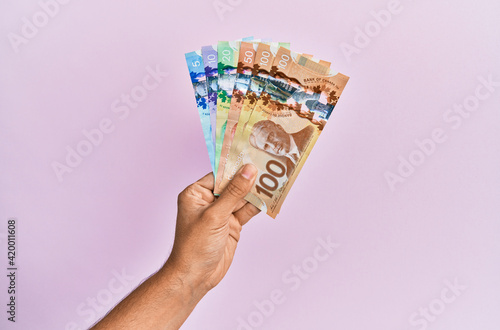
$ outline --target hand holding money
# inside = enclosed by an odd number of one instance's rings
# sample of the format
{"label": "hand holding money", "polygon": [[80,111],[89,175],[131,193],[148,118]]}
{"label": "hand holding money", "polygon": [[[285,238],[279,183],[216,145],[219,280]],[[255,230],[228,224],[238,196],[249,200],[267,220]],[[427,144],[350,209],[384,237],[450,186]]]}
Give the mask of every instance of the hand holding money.
{"label": "hand holding money", "polygon": [[[287,43],[275,43],[257,40],[246,40],[233,42],[219,42],[217,47],[219,86],[217,102],[216,124],[208,129],[204,127],[205,132],[215,132],[215,143],[210,146],[208,142],[209,156],[213,151],[215,183],[214,191],[216,195],[223,191],[240,168],[246,164],[254,164],[258,170],[257,179],[250,192],[245,199],[274,218],[279,212],[282,204],[326,124],[344,89],[349,77],[331,70],[329,62],[318,60],[309,55],[292,52]],[[199,112],[202,125],[207,122]],[[189,68],[191,59],[187,53],[186,58]]]}

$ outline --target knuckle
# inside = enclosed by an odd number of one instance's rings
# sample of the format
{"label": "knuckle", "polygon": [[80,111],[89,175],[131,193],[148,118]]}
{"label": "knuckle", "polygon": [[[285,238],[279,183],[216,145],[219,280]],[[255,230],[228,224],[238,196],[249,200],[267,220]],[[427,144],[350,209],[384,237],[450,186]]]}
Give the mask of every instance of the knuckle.
{"label": "knuckle", "polygon": [[187,187],[180,193],[179,193],[177,201],[179,202],[177,203],[182,203],[193,191],[193,184]]}
{"label": "knuckle", "polygon": [[187,194],[188,194],[188,188],[184,189],[180,194],[179,192],[178,199],[177,198],[179,204],[180,203],[185,199]]}

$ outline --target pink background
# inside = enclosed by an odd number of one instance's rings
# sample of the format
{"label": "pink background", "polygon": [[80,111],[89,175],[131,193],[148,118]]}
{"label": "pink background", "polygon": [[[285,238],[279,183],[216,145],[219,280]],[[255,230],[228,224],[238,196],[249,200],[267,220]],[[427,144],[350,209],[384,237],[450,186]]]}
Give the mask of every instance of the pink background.
{"label": "pink background", "polygon": [[[373,20],[370,12],[387,8],[389,1],[237,1],[220,19],[211,1],[70,1],[16,53],[9,42],[8,34],[21,33],[22,17],[30,18],[41,9],[37,1],[3,1],[0,5],[0,264],[6,269],[6,223],[9,216],[18,218],[18,282],[17,329],[65,329],[86,328],[166,260],[173,242],[177,193],[209,171],[210,167],[183,53],[217,41],[252,35],[292,42],[292,49],[332,61],[334,69],[352,77],[323,134],[288,197],[277,220],[260,214],[245,227],[235,260],[225,280],[205,297],[185,324],[184,329],[237,329],[239,319],[251,319],[261,329],[425,329],[410,323],[410,316],[431,305],[438,314],[427,329],[500,330],[500,86],[456,130],[442,118],[446,111],[473,94],[481,76],[500,81],[500,5],[498,1],[401,1],[402,11],[349,61],[340,48],[343,42],[352,44],[357,30]],[[74,147],[85,138],[81,130],[97,128],[102,118],[110,118],[116,128],[60,183],[50,164],[64,161],[67,146]],[[397,172],[399,155],[407,159],[416,148],[414,140],[430,138],[434,129],[442,129],[448,138],[393,192],[384,178],[385,171]],[[111,111],[112,102],[142,82],[148,66],[170,73],[124,121]],[[293,291],[281,275],[314,256],[317,239],[329,237],[341,246]],[[273,290],[280,290],[287,298],[264,316],[253,304],[269,298]],[[0,276],[0,328],[14,328],[5,314],[7,278]],[[447,280],[467,287],[450,303],[438,302]],[[113,271],[123,272],[134,278],[118,285]],[[89,304],[94,298],[98,302],[96,313]]]}

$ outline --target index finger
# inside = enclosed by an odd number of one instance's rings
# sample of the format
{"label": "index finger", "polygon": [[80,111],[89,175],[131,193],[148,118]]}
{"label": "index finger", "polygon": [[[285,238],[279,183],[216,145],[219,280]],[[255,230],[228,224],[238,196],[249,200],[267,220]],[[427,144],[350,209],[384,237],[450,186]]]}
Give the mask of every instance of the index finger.
{"label": "index finger", "polygon": [[202,187],[211,191],[215,190],[214,189],[214,176],[212,172],[210,172],[196,182],[198,184]]}
{"label": "index finger", "polygon": [[257,207],[252,204],[248,202],[247,204],[246,204],[240,209],[234,213],[235,218],[238,219],[239,222],[242,226],[246,224],[251,219],[255,216],[261,212]]}

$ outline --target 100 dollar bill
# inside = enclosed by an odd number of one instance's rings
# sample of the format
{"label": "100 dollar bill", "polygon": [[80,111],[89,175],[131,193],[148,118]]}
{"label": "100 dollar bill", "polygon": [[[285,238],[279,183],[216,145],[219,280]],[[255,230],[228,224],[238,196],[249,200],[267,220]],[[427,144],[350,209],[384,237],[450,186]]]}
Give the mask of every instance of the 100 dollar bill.
{"label": "100 dollar bill", "polygon": [[244,198],[274,218],[278,214],[282,204],[322,131],[348,80],[348,76],[333,72],[329,68],[281,47],[276,54],[265,89],[250,116],[242,134],[233,151],[236,161],[227,168],[219,188],[224,189],[239,168],[245,164],[252,163],[259,169],[257,179],[251,192]]}
{"label": "100 dollar bill", "polygon": [[240,165],[238,155],[236,151],[245,127],[258,100],[267,83],[267,79],[271,70],[275,55],[280,47],[284,47],[289,48],[290,43],[260,43],[257,47],[253,62],[252,71],[252,76],[250,79],[250,84],[247,92],[243,98],[242,106],[239,115],[234,136],[224,170],[224,175],[216,183],[215,191],[220,192],[227,185],[229,168],[236,171],[235,164]]}
{"label": "100 dollar bill", "polygon": [[[280,47],[290,48],[290,43],[272,43],[270,44],[259,44],[257,50],[250,80],[250,85],[246,95],[243,98],[243,104],[240,112],[239,117],[230,151],[226,161],[226,165],[224,169],[224,175],[218,177],[215,187],[215,192],[220,193],[227,183],[232,177],[238,169],[241,164],[241,157],[237,152],[238,144],[241,140],[241,137],[252,112],[261,94],[268,84],[268,80],[272,67],[276,53]],[[313,55],[305,54],[301,56],[313,60],[299,64],[309,66],[316,66],[316,62],[325,68],[329,68],[331,63],[326,61],[315,59]],[[221,161],[225,158],[221,155]],[[221,167],[219,167],[219,174],[221,171]],[[226,140],[224,140],[224,145],[226,144]],[[231,169],[226,171],[226,168]],[[221,186],[222,180],[224,182]]]}

